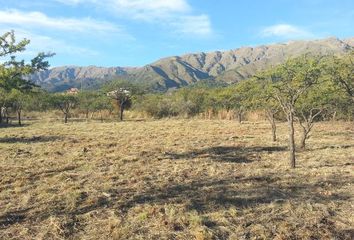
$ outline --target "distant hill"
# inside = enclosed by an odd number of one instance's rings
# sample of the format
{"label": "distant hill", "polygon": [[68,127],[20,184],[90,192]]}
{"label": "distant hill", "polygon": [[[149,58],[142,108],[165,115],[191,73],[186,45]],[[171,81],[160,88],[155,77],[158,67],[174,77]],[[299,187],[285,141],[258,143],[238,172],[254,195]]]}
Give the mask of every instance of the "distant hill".
{"label": "distant hill", "polygon": [[204,80],[209,80],[230,83],[235,83],[253,75],[258,71],[263,70],[270,66],[279,64],[283,62],[288,58],[298,56],[307,53],[319,55],[334,54],[343,54],[354,48],[354,38],[341,40],[337,38],[327,38],[327,39],[304,41],[292,41],[285,43],[258,46],[256,47],[242,47],[234,50],[196,53],[164,58],[142,67],[131,68],[123,67],[112,67],[108,68],[92,66],[84,67],[69,66],[57,67],[35,74],[31,77],[32,81],[37,84],[50,91],[62,91],[71,87],[75,87],[87,89],[94,89],[106,82],[116,78],[122,78],[138,82],[150,84],[161,90],[166,90],[170,88],[176,88]]}

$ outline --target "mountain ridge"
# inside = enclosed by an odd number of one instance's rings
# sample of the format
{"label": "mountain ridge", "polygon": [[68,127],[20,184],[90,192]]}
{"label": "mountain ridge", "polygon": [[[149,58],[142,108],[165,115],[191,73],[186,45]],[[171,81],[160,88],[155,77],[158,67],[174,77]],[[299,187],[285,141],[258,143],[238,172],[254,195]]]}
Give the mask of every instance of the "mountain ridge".
{"label": "mountain ridge", "polygon": [[165,57],[141,67],[99,67],[91,65],[86,67],[76,66],[65,66],[55,67],[48,70],[37,73],[31,76],[31,80],[36,84],[50,91],[63,91],[69,88],[74,87],[86,89],[93,89],[97,88],[102,84],[116,78],[121,78],[133,81],[155,85],[156,89],[165,90],[172,88],[177,88],[205,80],[210,80],[228,83],[229,84],[238,82],[253,75],[258,71],[263,70],[272,65],[276,65],[284,62],[287,58],[299,56],[308,53],[317,55],[338,54],[344,54],[354,48],[354,38],[341,39],[334,37],[324,39],[303,41],[290,41],[283,43],[278,43],[248,47],[242,47],[230,50],[192,53],[175,56]]}

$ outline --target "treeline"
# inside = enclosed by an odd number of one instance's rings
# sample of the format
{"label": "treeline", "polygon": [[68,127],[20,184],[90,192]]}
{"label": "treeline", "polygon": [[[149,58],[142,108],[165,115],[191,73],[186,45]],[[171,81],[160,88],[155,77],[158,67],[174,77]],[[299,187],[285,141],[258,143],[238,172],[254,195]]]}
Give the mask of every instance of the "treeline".
{"label": "treeline", "polygon": [[295,136],[294,123],[298,121],[302,131],[300,148],[304,148],[316,121],[332,119],[353,120],[354,114],[354,51],[342,56],[314,56],[306,55],[291,59],[282,64],[270,68],[245,81],[229,86],[221,86],[213,82],[201,82],[188,87],[163,93],[152,92],[152,88],[131,82],[120,80],[112,81],[96,91],[70,91],[63,93],[48,93],[26,80],[26,76],[38,71],[47,69],[49,65],[45,58],[52,57],[52,53],[40,53],[28,63],[16,60],[16,54],[22,52],[29,43],[26,39],[16,43],[13,31],[0,36],[0,104],[1,108],[0,117],[0,122],[8,122],[10,114],[16,114],[20,126],[22,111],[35,111],[44,112],[52,110],[58,110],[62,113],[65,124],[73,112],[83,113],[87,119],[91,113],[98,113],[103,121],[102,113],[115,114],[122,120],[126,109],[143,112],[154,118],[175,117],[191,117],[202,115],[210,118],[221,112],[234,113],[241,123],[246,112],[263,112],[270,123],[273,141],[277,141],[276,130],[277,119],[287,121],[288,125],[290,162],[291,167],[295,167]]}
{"label": "treeline", "polygon": [[105,85],[101,89],[94,91],[84,91],[57,93],[49,93],[33,85],[23,89],[15,87],[0,88],[0,102],[2,109],[0,116],[0,122],[5,122],[11,116],[16,116],[20,125],[23,111],[29,111],[44,112],[54,110],[61,111],[65,123],[72,113],[84,115],[86,119],[94,114],[102,120],[107,114],[116,116],[122,121],[125,109],[143,113],[151,118],[180,117],[202,117],[210,119],[222,116],[243,121],[247,113],[258,112],[268,119],[273,126],[275,120],[286,120],[287,114],[285,109],[292,105],[288,111],[293,112],[294,119],[302,123],[333,119],[348,120],[353,120],[354,115],[353,100],[353,52],[344,56],[315,57],[303,56],[289,60],[283,64],[259,73],[254,77],[231,86],[222,86],[207,82],[201,82],[184,88],[172,90],[164,93],[154,92],[149,87],[122,80],[117,80]]}

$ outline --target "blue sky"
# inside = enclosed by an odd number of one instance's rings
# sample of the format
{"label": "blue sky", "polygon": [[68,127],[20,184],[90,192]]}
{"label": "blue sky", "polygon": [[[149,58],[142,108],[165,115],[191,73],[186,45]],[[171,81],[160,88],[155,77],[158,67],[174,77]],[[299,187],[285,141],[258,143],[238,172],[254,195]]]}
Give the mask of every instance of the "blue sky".
{"label": "blue sky", "polygon": [[50,60],[52,66],[68,65],[127,66],[142,66],[164,57],[194,52],[234,49],[243,46],[252,46],[299,39],[314,39],[335,36],[339,38],[354,37],[354,0],[251,0],[247,1],[227,0],[69,0],[0,0],[0,33],[13,29],[19,38],[27,38],[32,41],[26,52],[26,56],[34,56],[37,51],[54,51],[57,55]]}

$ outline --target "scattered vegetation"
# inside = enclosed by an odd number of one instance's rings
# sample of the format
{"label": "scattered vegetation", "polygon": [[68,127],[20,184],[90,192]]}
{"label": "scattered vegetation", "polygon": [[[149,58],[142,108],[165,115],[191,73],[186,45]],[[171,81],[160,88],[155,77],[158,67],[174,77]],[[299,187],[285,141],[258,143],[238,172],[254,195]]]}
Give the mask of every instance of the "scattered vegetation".
{"label": "scattered vegetation", "polygon": [[[16,60],[16,54],[21,53],[30,42],[26,39],[17,43],[13,31],[0,36],[0,157],[0,239],[248,239],[354,239],[352,207],[349,203],[353,201],[353,149],[354,143],[353,52],[342,56],[303,56],[286,61],[235,85],[226,86],[206,82],[162,93],[134,82],[119,80],[111,81],[96,91],[73,89],[60,93],[48,93],[27,80],[29,74],[47,69],[50,64],[44,60],[54,54],[40,53],[28,63]],[[123,118],[127,113],[144,115],[144,119]],[[290,153],[290,168],[285,167],[285,152]],[[61,124],[53,115],[59,114],[66,124]],[[17,129],[11,122],[15,119],[23,127]],[[93,114],[98,114],[100,122],[93,120]],[[117,114],[120,122],[112,120]],[[264,137],[271,131],[271,138]],[[250,121],[252,115],[256,116],[254,121]]]}

